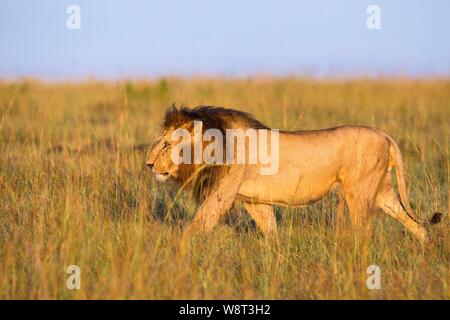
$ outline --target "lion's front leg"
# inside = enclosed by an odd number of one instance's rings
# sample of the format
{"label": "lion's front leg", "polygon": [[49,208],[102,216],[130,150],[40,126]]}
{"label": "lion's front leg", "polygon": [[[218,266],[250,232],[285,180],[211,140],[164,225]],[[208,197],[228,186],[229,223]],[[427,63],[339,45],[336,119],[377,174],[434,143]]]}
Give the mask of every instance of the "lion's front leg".
{"label": "lion's front leg", "polygon": [[256,224],[264,234],[270,238],[277,238],[277,229],[276,220],[273,208],[271,205],[263,204],[256,204],[248,202],[249,203],[244,203],[244,207],[245,207],[247,211],[254,220]]}
{"label": "lion's front leg", "polygon": [[344,226],[345,218],[345,197],[343,191],[344,190],[339,190],[338,195],[337,213],[336,216],[336,225],[337,229]]}
{"label": "lion's front leg", "polygon": [[220,180],[215,187],[213,192],[206,198],[197,211],[191,226],[188,230],[193,230],[210,231],[216,226],[220,219],[231,207],[235,199],[243,180],[245,172],[246,166],[242,165],[233,165],[230,169],[227,175]]}

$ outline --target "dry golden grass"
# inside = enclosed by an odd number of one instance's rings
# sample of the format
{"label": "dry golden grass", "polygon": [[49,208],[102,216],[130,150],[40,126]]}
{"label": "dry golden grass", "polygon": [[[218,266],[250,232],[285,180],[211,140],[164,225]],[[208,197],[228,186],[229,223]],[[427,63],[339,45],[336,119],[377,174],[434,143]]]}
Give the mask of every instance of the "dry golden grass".
{"label": "dry golden grass", "polygon": [[[448,219],[431,230],[433,243],[424,248],[398,223],[383,214],[377,215],[368,253],[354,248],[351,235],[348,231],[338,235],[334,226],[335,198],[331,196],[305,209],[278,209],[280,244],[278,249],[265,241],[247,216],[241,215],[222,224],[211,234],[195,236],[189,244],[180,245],[181,230],[192,218],[196,206],[185,195],[177,196],[171,185],[158,185],[144,167],[147,145],[155,137],[164,110],[173,102],[193,106],[203,104],[221,105],[248,111],[272,127],[288,129],[313,129],[348,124],[360,124],[379,127],[393,136],[400,146],[406,163],[410,199],[418,215],[428,218],[435,210],[447,213],[447,189],[449,185],[450,81],[393,79],[333,81],[288,78],[280,79],[262,78],[235,80],[226,79],[170,79],[154,81],[110,84],[96,82],[53,84],[25,81],[14,83],[0,83],[0,298],[49,299],[121,299],[125,298],[172,299],[256,298],[281,299],[392,299],[450,299],[450,240]],[[81,290],[67,290],[65,267],[73,264],[80,265],[82,274]],[[382,290],[368,290],[365,284],[368,264],[381,266]]]}

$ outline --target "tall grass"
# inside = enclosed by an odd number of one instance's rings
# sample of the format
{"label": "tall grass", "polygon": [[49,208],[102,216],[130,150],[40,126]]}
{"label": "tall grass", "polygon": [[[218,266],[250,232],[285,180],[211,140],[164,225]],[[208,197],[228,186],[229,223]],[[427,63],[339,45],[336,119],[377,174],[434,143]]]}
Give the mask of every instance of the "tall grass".
{"label": "tall grass", "polygon": [[[185,195],[178,196],[174,186],[156,183],[144,167],[147,146],[156,137],[163,112],[173,102],[192,106],[205,104],[231,107],[250,112],[271,127],[287,129],[313,129],[348,124],[359,124],[379,127],[389,133],[400,145],[406,164],[410,199],[417,215],[428,218],[434,211],[447,212],[447,191],[449,184],[450,80],[362,79],[341,81],[286,78],[216,79],[171,79],[118,83],[93,82],[48,84],[27,80],[12,83],[0,82],[0,298],[49,299],[182,299],[246,298],[291,299],[411,299],[450,299],[450,241],[448,219],[431,230],[432,243],[423,248],[400,224],[383,214],[376,215],[372,240],[366,257],[353,247],[351,233],[338,234],[334,225],[336,198],[330,196],[306,208],[277,209],[280,242],[278,248],[260,235],[239,204],[233,209],[235,213],[211,233],[197,235],[187,244],[180,243],[182,228],[189,223],[195,211],[195,204]],[[70,265],[79,265],[81,269],[81,290],[67,290],[65,269]],[[381,290],[369,290],[366,286],[367,268],[370,263],[381,267]]]}

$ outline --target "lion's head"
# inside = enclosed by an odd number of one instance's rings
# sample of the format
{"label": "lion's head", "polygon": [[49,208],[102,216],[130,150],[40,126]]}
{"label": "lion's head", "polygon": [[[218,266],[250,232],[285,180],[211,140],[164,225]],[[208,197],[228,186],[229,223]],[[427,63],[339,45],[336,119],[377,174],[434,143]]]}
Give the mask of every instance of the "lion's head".
{"label": "lion's head", "polygon": [[147,159],[146,164],[151,170],[157,180],[162,182],[166,181],[169,177],[176,178],[178,177],[180,164],[174,163],[171,157],[173,142],[171,139],[171,134],[174,129],[172,128],[164,129],[153,145],[150,151]]}
{"label": "lion's head", "polygon": [[[238,125],[242,127],[263,128],[268,128],[247,113],[231,109],[217,107],[203,106],[192,108],[183,107],[178,109],[174,105],[166,111],[161,131],[150,151],[147,159],[146,164],[152,171],[158,181],[165,181],[170,178],[181,183],[192,180],[191,186],[205,188],[205,186],[212,186],[217,178],[227,170],[228,165],[213,165],[197,164],[177,163],[173,161],[172,154],[173,148],[180,142],[172,140],[172,133],[178,129],[186,129],[193,137],[194,121],[201,121],[202,125],[202,134],[209,129],[216,129],[221,131],[225,137],[225,129]],[[189,143],[195,143],[191,140]],[[194,150],[193,146],[190,150]]]}

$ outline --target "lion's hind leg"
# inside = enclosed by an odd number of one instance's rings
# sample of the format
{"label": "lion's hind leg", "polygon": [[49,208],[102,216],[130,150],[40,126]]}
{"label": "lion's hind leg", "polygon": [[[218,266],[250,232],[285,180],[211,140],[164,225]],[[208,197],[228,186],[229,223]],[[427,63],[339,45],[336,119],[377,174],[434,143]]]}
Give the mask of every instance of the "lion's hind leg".
{"label": "lion's hind leg", "polygon": [[271,205],[263,204],[257,204],[247,202],[243,203],[245,208],[254,220],[258,228],[267,236],[272,238],[276,238],[277,234],[277,230],[276,221],[273,209]]}
{"label": "lion's hind leg", "polygon": [[387,171],[387,167],[382,162],[378,162],[369,170],[354,171],[351,177],[343,180],[343,188],[351,222],[352,228],[357,236],[361,236],[364,238],[369,239],[371,235],[371,226],[373,210],[378,192]]}
{"label": "lion's hind leg", "polygon": [[427,234],[424,228],[416,221],[408,215],[400,201],[397,194],[393,188],[391,180],[391,176],[388,174],[385,179],[378,195],[376,199],[376,206],[382,210],[390,216],[394,218],[400,222],[416,237],[422,242],[426,241]]}
{"label": "lion's hind leg", "polygon": [[345,195],[350,218],[352,228],[358,236],[364,235],[368,235],[370,232],[370,220],[374,205],[374,199],[375,195],[362,194],[359,188],[355,187],[347,191],[346,191]]}

